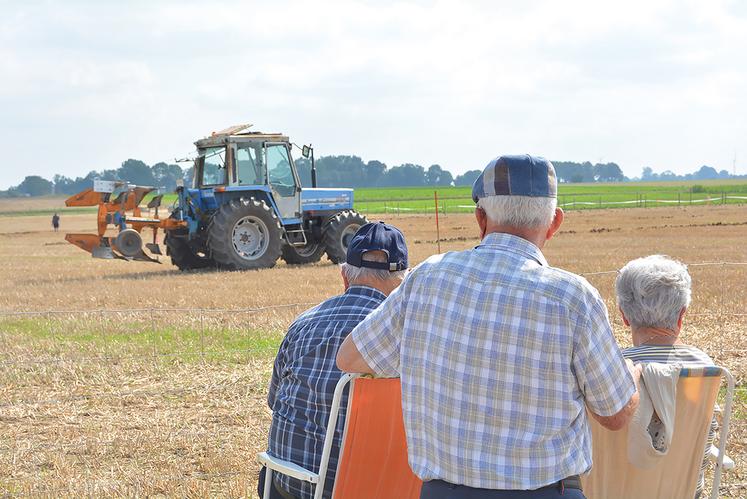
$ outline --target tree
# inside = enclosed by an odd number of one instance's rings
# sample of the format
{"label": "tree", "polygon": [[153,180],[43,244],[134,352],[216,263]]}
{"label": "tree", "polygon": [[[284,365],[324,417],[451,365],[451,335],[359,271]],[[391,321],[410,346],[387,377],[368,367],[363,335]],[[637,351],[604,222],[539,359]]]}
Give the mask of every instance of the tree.
{"label": "tree", "polygon": [[451,173],[447,171],[442,169],[440,165],[435,164],[431,165],[425,175],[427,184],[433,186],[449,186],[453,183],[453,178]]}
{"label": "tree", "polygon": [[472,186],[476,180],[482,172],[481,170],[470,170],[462,174],[457,176],[454,180],[454,186]]}
{"label": "tree", "polygon": [[120,179],[136,185],[151,186],[155,184],[155,181],[152,170],[143,162],[139,160],[127,159],[116,172],[116,174]]}
{"label": "tree", "polygon": [[152,172],[155,182],[155,186],[161,190],[167,192],[173,192],[176,188],[177,180],[183,178],[184,174],[180,166],[173,164],[167,164],[163,162],[159,162],[151,167]]}
{"label": "tree", "polygon": [[621,169],[616,163],[608,163],[606,164],[596,164],[593,168],[593,175],[596,182],[617,182],[624,181],[626,178]]}
{"label": "tree", "polygon": [[30,196],[38,196],[49,195],[53,193],[53,183],[39,176],[26,176],[22,182],[18,185],[16,189],[19,193]]}
{"label": "tree", "polygon": [[417,186],[421,186],[425,185],[425,171],[423,166],[407,163],[389,169],[383,179],[382,186],[402,187]]}
{"label": "tree", "polygon": [[365,186],[372,187],[379,185],[386,173],[387,169],[387,165],[381,161],[375,160],[371,160],[366,163],[364,168]]}

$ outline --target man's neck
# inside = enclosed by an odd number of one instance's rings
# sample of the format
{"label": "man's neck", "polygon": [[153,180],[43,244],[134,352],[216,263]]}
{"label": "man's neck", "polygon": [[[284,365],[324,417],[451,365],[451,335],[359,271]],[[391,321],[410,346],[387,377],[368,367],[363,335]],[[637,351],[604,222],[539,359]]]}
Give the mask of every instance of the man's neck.
{"label": "man's neck", "polygon": [[382,281],[377,279],[361,279],[350,283],[348,287],[362,286],[366,287],[373,288],[381,292],[386,296],[387,296],[398,286],[399,282]]}
{"label": "man's neck", "polygon": [[667,328],[647,327],[639,327],[637,328],[632,328],[632,338],[634,346],[649,345],[670,346],[672,345],[681,344],[679,337],[679,331],[675,331]]}
{"label": "man's neck", "polygon": [[544,232],[540,229],[534,229],[520,228],[503,225],[495,225],[491,224],[486,227],[486,233],[483,235],[483,239],[489,234],[493,233],[504,234],[508,234],[516,236],[526,240],[533,244],[539,248],[542,249],[546,241]]}

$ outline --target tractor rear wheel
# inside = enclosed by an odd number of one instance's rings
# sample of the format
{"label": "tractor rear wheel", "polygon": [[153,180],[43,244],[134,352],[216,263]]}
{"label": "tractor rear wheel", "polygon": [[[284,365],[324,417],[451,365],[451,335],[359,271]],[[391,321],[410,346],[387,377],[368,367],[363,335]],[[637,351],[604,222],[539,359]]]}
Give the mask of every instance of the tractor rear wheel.
{"label": "tractor rear wheel", "polygon": [[183,271],[207,268],[214,266],[214,262],[206,253],[196,252],[191,246],[186,238],[187,233],[186,229],[177,231],[171,231],[167,232],[164,240],[167,250],[167,254],[171,257],[171,263]]}
{"label": "tractor rear wheel", "polygon": [[328,222],[324,229],[323,238],[328,258],[335,264],[341,263],[346,260],[347,250],[349,242],[360,227],[368,222],[365,216],[353,210],[344,210],[333,216]]}
{"label": "tractor rear wheel", "polygon": [[213,215],[208,230],[208,247],[213,258],[219,267],[230,270],[269,268],[274,266],[281,252],[281,228],[277,217],[271,208],[262,200],[252,197],[236,199],[224,205]]}
{"label": "tractor rear wheel", "polygon": [[320,260],[326,249],[324,243],[311,243],[301,247],[295,247],[286,243],[282,249],[282,257],[285,262],[289,264],[305,264],[318,262]]}

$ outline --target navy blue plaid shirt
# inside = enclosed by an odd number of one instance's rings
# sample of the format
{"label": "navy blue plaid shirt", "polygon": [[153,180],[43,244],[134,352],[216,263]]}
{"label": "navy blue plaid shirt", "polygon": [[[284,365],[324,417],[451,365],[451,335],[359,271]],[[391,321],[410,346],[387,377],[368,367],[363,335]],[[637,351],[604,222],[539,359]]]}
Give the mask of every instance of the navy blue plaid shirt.
{"label": "navy blue plaid shirt", "polygon": [[[314,472],[318,470],[335,387],[342,374],[336,366],[336,356],[340,346],[349,333],[371,312],[378,307],[387,296],[372,287],[352,286],[343,294],[329,299],[302,314],[293,322],[280,346],[274,365],[267,403],[273,412],[269,438],[269,454],[290,461]],[[327,474],[324,497],[330,497],[337,467],[347,405],[347,392],[342,402]],[[274,477],[277,484],[298,498],[313,498],[313,485],[275,472]]]}

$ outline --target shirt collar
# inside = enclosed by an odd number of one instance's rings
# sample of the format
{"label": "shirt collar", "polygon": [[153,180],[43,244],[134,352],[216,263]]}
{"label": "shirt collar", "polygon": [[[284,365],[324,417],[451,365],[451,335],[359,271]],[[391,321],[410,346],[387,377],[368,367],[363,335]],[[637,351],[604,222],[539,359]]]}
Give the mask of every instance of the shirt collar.
{"label": "shirt collar", "polygon": [[486,235],[481,242],[476,248],[486,247],[487,248],[505,250],[520,254],[526,257],[533,259],[543,266],[549,266],[547,261],[539,248],[535,245],[527,240],[515,235],[504,233],[498,233],[494,232]]}
{"label": "shirt collar", "polygon": [[382,301],[386,299],[386,295],[382,292],[374,288],[369,286],[359,285],[352,285],[346,290],[344,294],[350,296],[364,296],[369,297],[376,298]]}

